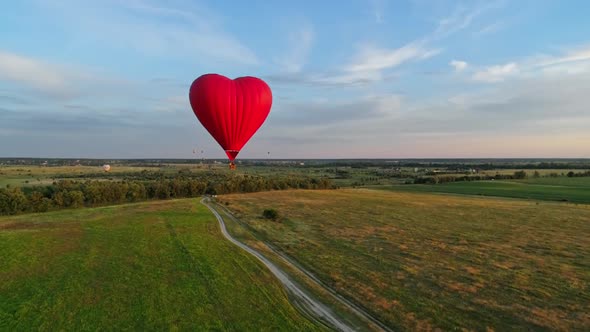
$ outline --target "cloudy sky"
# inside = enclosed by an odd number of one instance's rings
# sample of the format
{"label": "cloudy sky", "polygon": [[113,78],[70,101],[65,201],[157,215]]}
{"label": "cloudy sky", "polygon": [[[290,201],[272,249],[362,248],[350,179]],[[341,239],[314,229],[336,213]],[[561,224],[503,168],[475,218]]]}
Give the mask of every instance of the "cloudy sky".
{"label": "cloudy sky", "polygon": [[589,0],[547,0],[481,1],[413,0],[287,1],[111,0],[95,1],[26,0],[3,2],[0,11],[0,157],[192,158],[194,149],[213,159],[224,157],[223,151],[198,122],[188,103],[188,87],[198,75],[214,72],[230,77],[255,76],[263,78],[273,89],[274,104],[266,122],[239,155],[243,158],[267,157],[267,151],[275,158],[535,157],[590,157],[590,11]]}

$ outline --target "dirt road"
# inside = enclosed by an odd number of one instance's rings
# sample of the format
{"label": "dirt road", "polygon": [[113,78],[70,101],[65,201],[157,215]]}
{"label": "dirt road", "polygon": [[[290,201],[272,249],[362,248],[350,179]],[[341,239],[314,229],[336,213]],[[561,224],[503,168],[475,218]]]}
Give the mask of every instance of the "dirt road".
{"label": "dirt road", "polygon": [[332,310],[320,302],[315,299],[309,294],[292,281],[292,280],[287,274],[257,251],[233,238],[227,231],[223,219],[219,213],[210,203],[209,198],[203,198],[200,202],[210,209],[217,219],[220,225],[223,236],[231,242],[257,258],[276,276],[292,295],[296,297],[300,306],[309,313],[313,315],[331,327],[341,331],[356,331],[352,327],[347,324],[344,320],[334,314]]}

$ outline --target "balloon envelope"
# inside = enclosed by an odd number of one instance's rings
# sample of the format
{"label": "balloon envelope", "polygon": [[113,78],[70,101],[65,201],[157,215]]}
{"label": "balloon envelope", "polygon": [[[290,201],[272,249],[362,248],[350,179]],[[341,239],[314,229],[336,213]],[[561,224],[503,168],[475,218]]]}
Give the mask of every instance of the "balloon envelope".
{"label": "balloon envelope", "polygon": [[259,78],[251,77],[241,77],[233,80],[219,74],[207,74],[199,77],[192,83],[189,93],[189,100],[194,113],[200,122],[225,151],[229,159],[233,161],[243,147],[263,124],[270,112],[272,104],[272,93],[268,85]]}
{"label": "balloon envelope", "polygon": [[107,172],[110,171],[111,167],[110,165],[103,165],[103,170]]}

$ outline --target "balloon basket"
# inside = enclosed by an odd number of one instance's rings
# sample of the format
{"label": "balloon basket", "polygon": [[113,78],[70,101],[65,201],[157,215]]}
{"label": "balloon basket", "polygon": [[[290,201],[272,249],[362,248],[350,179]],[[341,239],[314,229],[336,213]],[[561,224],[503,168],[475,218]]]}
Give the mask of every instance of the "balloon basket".
{"label": "balloon basket", "polygon": [[229,165],[229,169],[231,170],[235,170],[236,168],[236,166],[234,162],[230,162]]}

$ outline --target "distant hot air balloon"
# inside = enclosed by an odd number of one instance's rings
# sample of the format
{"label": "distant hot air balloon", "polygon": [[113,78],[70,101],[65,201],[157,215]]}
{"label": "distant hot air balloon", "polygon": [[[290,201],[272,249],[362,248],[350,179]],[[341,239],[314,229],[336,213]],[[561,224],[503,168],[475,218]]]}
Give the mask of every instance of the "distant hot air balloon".
{"label": "distant hot air balloon", "polygon": [[230,168],[235,169],[234,161],[240,151],[262,125],[270,112],[272,104],[272,92],[268,85],[259,78],[251,77],[241,77],[233,80],[219,74],[205,74],[196,79],[192,84],[189,91],[189,100],[194,113],[200,122],[225,151],[230,161]]}
{"label": "distant hot air balloon", "polygon": [[109,172],[111,168],[111,166],[106,164],[102,166],[102,167],[105,172]]}

